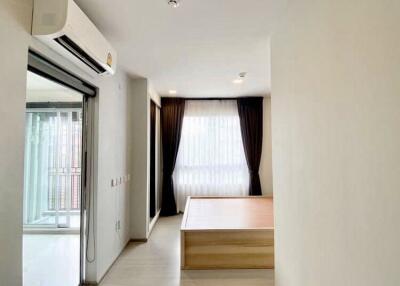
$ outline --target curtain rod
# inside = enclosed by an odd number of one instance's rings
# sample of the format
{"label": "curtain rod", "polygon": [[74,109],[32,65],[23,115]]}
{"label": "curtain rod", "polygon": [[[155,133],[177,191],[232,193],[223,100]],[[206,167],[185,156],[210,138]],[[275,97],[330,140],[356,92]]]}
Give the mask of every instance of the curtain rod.
{"label": "curtain rod", "polygon": [[235,100],[243,98],[264,98],[264,96],[250,96],[246,97],[220,97],[216,98],[216,97],[209,98],[199,97],[195,98],[179,97],[162,97],[162,99],[164,98],[166,99],[171,98],[187,100]]}

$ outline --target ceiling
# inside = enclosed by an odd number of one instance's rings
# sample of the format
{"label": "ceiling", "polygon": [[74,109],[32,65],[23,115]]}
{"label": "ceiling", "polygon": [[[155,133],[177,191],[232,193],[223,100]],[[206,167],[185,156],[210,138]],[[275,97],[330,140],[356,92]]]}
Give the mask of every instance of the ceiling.
{"label": "ceiling", "polygon": [[27,102],[82,102],[82,94],[61,85],[36,74],[28,71],[27,76]]}
{"label": "ceiling", "polygon": [[[285,0],[182,0],[180,7],[175,9],[167,5],[167,0],[74,0],[89,17],[118,51],[119,66],[132,76],[148,78],[159,95],[168,95],[169,90],[177,90],[177,95],[187,97],[226,97],[270,94],[270,49],[269,40],[275,24],[284,6]],[[245,83],[235,86],[232,82],[240,72],[247,72]]]}
{"label": "ceiling", "polygon": [[49,91],[53,91],[68,90],[67,88],[57,83],[47,79],[32,72],[28,71],[27,74],[27,89],[30,91],[42,91],[44,90]]}

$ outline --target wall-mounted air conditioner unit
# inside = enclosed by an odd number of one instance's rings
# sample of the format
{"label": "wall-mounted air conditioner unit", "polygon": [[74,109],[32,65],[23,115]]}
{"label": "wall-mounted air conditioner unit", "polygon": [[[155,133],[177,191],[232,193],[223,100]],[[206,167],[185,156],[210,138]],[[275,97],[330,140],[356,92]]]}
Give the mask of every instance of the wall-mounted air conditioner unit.
{"label": "wall-mounted air conditioner unit", "polygon": [[106,39],[73,0],[34,0],[34,8],[32,30],[32,35],[75,63],[85,70],[92,74],[103,75],[114,74],[116,69],[117,57],[116,52]]}

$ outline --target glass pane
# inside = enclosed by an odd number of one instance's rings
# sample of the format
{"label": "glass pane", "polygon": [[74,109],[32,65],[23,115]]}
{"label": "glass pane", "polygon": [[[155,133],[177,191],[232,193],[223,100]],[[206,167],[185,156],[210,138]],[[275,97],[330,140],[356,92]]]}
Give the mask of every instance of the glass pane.
{"label": "glass pane", "polygon": [[65,227],[79,227],[80,193],[81,186],[82,114],[81,110],[73,110],[51,111],[28,109],[26,113],[25,172],[24,211],[24,225],[57,225]]}
{"label": "glass pane", "polygon": [[79,284],[80,252],[80,212],[82,137],[82,113],[83,95],[48,79],[28,71],[27,81],[25,156],[23,224],[23,285],[28,286],[38,285],[47,286],[75,286]]}
{"label": "glass pane", "polygon": [[26,117],[26,131],[25,154],[25,177],[24,224],[55,224],[55,219],[51,214],[54,204],[52,200],[55,194],[51,194],[53,182],[50,168],[51,164],[52,154],[51,149],[53,148],[52,135],[54,118],[58,115],[52,112],[45,113],[39,112],[27,112]]}

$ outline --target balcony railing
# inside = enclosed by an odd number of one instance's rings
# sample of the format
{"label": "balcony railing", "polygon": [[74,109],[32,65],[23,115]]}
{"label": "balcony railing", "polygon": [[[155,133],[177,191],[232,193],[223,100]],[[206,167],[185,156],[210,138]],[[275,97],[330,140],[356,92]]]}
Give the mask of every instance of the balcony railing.
{"label": "balcony railing", "polygon": [[41,224],[52,224],[54,220],[47,217],[59,212],[67,213],[70,211],[76,211],[80,209],[81,173],[82,138],[82,114],[81,109],[65,109],[61,110],[57,109],[28,109],[26,116],[25,175],[24,208],[24,223],[28,225]]}

